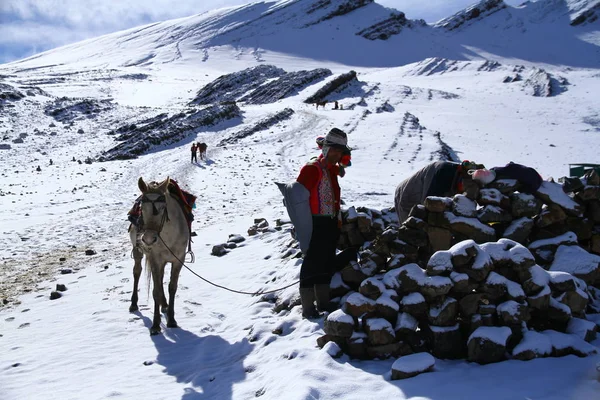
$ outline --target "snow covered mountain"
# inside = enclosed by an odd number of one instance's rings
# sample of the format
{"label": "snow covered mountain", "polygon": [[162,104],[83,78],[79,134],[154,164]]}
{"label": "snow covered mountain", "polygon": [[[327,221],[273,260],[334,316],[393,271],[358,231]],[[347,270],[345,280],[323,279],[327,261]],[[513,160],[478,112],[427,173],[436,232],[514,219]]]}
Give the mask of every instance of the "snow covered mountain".
{"label": "snow covered mountain", "polygon": [[[484,0],[430,27],[421,20],[412,20],[402,12],[380,6],[372,0],[336,0],[330,1],[290,0],[254,3],[244,6],[222,9],[190,17],[140,27],[52,50],[12,64],[18,68],[58,67],[66,64],[80,68],[110,68],[185,63],[208,63],[224,48],[230,48],[234,59],[250,53],[258,62],[276,63],[276,54],[288,54],[296,57],[364,67],[389,67],[403,65],[430,57],[442,57],[456,60],[514,58],[526,62],[585,67],[596,67],[599,61],[597,36],[589,33],[596,31],[599,2],[591,0],[547,0],[525,3],[518,8],[509,7],[501,0]],[[448,36],[447,30],[455,32]]]}
{"label": "snow covered mountain", "polygon": [[[294,283],[298,276],[299,260],[288,256],[294,248],[285,229],[268,229],[222,257],[211,256],[212,246],[226,242],[230,234],[244,234],[263,217],[273,226],[278,219],[287,219],[275,181],[294,180],[301,166],[318,151],[314,139],[335,126],[348,132],[353,162],[341,184],[345,206],[391,208],[396,184],[434,159],[471,159],[490,167],[513,161],[534,167],[545,178],[567,176],[570,163],[600,163],[600,112],[596,104],[600,85],[600,1],[542,0],[512,7],[498,0],[485,0],[432,25],[368,0],[285,0],[260,2],[144,26],[66,46],[0,66],[0,298],[0,341],[6,354],[0,367],[0,398],[15,399],[50,397],[85,398],[372,398],[374,393],[386,398],[593,398],[598,392],[594,365],[600,357],[514,360],[482,367],[461,361],[436,360],[436,372],[398,384],[388,378],[392,360],[362,362],[346,359],[338,362],[314,347],[323,325],[300,319],[295,285],[269,297],[232,295],[206,285],[184,270],[180,279],[179,330],[167,329],[162,337],[149,340],[146,327],[152,304],[148,298],[138,314],[128,315],[131,267],[126,214],[138,193],[136,179],[161,180],[170,175],[184,188],[198,195],[193,248],[197,259],[192,268],[212,281],[245,291],[268,290]],[[191,142],[208,143],[208,161],[189,163]],[[47,296],[56,283],[67,284],[62,298],[51,302]],[[326,107],[316,109],[314,101],[327,101]],[[87,344],[72,350],[84,337]],[[331,108],[336,100],[343,109]]]}

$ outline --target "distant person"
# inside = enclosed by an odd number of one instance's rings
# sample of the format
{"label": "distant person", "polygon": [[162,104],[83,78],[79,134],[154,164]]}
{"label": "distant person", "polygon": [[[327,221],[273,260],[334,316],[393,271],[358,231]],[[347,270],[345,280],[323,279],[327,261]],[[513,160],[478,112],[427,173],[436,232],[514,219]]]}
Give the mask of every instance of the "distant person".
{"label": "distant person", "polygon": [[335,110],[339,109],[338,101],[334,101],[334,109],[337,109]]}
{"label": "distant person", "polygon": [[308,192],[308,198],[311,216],[305,216],[312,219],[312,230],[310,236],[310,242],[301,267],[300,276],[300,296],[302,307],[302,315],[306,318],[315,318],[319,316],[318,311],[332,311],[332,306],[330,302],[330,282],[336,267],[336,247],[340,235],[341,219],[340,208],[341,192],[337,176],[344,176],[345,165],[341,165],[343,158],[349,163],[350,157],[350,150],[347,145],[347,134],[338,128],[333,128],[322,140],[317,142],[322,148],[322,154],[302,167],[297,180]]}
{"label": "distant person", "polygon": [[51,158],[49,161],[49,165],[53,165],[53,161]]}
{"label": "distant person", "polygon": [[197,151],[198,149],[196,143],[193,143],[191,147],[191,161],[192,163],[196,162],[197,164]]}
{"label": "distant person", "polygon": [[445,161],[437,161],[427,165],[399,184],[395,192],[395,207],[399,219],[399,223],[403,223],[407,218],[413,206],[423,203],[427,196],[432,196],[449,197],[464,191],[465,183],[472,184],[473,182],[469,175],[469,170],[483,168],[483,166],[469,161],[464,161],[460,163]]}

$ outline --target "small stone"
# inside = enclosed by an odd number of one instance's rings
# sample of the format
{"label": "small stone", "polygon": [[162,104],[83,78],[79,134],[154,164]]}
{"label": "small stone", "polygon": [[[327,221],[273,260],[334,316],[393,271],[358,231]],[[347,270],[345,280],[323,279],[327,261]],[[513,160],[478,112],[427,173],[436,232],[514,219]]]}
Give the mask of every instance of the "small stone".
{"label": "small stone", "polygon": [[63,292],[67,290],[66,285],[62,284],[57,284],[56,287],[56,291],[61,292]]}
{"label": "small stone", "polygon": [[71,274],[73,272],[72,269],[68,268],[65,268],[60,270],[61,274]]}
{"label": "small stone", "polygon": [[66,257],[63,257],[59,258],[59,261],[62,262],[66,261]]}
{"label": "small stone", "polygon": [[96,251],[91,249],[89,249],[85,251],[85,255],[91,256],[89,255],[95,255],[96,253]]}
{"label": "small stone", "polygon": [[144,361],[143,364],[144,365],[146,366],[153,365],[154,362],[152,361]]}
{"label": "small stone", "polygon": [[53,300],[58,299],[62,297],[62,294],[60,292],[54,291],[52,291],[50,296],[50,300]]}

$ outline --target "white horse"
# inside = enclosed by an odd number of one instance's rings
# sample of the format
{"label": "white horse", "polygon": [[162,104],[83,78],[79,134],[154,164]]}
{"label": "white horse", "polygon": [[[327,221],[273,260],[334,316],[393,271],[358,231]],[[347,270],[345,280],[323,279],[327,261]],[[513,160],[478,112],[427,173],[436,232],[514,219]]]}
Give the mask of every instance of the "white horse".
{"label": "white horse", "polygon": [[[178,280],[190,238],[190,233],[187,221],[183,210],[177,199],[170,194],[168,188],[170,181],[169,177],[161,183],[153,182],[146,184],[140,176],[138,186],[142,193],[141,208],[141,226],[139,231],[133,224],[130,228],[130,238],[133,246],[134,268],[134,286],[131,301],[130,312],[138,311],[138,284],[142,269],[141,260],[146,255],[146,265],[149,283],[151,276],[153,283],[154,314],[150,335],[161,333],[160,321],[161,321],[160,311],[167,312],[167,327],[174,328],[178,326],[174,317],[175,295],[177,290]],[[171,262],[171,274],[169,284],[169,302],[167,303],[163,288],[165,265]]]}

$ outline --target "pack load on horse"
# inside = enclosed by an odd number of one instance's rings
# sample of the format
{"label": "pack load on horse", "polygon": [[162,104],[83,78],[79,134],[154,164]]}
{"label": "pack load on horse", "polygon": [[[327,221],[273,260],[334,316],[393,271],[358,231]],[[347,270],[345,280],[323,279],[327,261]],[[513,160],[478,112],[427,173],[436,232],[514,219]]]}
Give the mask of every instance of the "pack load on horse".
{"label": "pack load on horse", "polygon": [[[138,285],[142,269],[141,260],[146,255],[146,264],[148,284],[152,278],[153,288],[154,309],[153,324],[149,331],[152,335],[160,333],[160,311],[167,312],[167,327],[178,327],[174,315],[174,304],[179,276],[186,254],[191,251],[191,222],[193,218],[192,211],[196,197],[180,188],[177,182],[168,178],[159,183],[153,182],[146,184],[140,176],[138,186],[142,194],[136,201],[133,207],[128,214],[128,218],[131,223],[129,230],[130,238],[133,248],[132,252],[134,260],[134,285],[131,299],[130,312],[138,311]],[[171,274],[168,288],[169,294],[168,304],[164,293],[163,280],[166,263],[171,263]]]}

